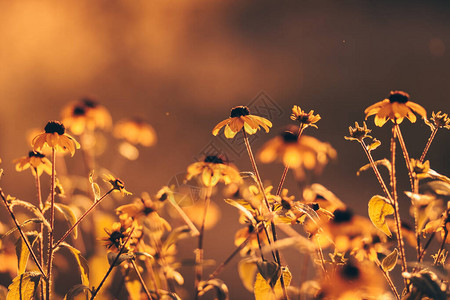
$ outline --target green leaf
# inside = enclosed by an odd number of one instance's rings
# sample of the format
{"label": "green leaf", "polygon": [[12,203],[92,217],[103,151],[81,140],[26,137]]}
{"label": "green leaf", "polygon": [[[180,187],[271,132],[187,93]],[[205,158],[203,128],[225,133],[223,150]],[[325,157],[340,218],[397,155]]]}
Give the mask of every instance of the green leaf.
{"label": "green leaf", "polygon": [[[60,203],[54,203],[55,208],[61,213],[65,216],[64,217],[68,222],[71,228],[77,221],[77,218],[74,212],[70,206]],[[74,237],[76,240],[77,236],[77,227],[75,227],[73,231]]]}
{"label": "green leaf", "polygon": [[238,267],[238,272],[242,282],[245,288],[251,292],[253,292],[254,284],[255,284],[256,274],[258,270],[255,259],[244,259],[239,262]]}
{"label": "green leaf", "polygon": [[[18,240],[17,240],[15,244],[16,248],[16,253],[18,261],[18,275],[20,275],[24,273],[26,269],[27,264],[30,253],[28,248],[25,242],[22,237],[21,235]],[[37,239],[39,235],[37,231],[33,231],[31,232],[26,232],[25,235],[32,247],[34,243]]]}
{"label": "green leaf", "polygon": [[100,197],[101,192],[98,184],[94,182],[93,177],[93,173],[95,172],[91,171],[89,175],[89,181],[91,184],[91,186],[94,196],[96,202],[101,196]]}
{"label": "green leaf", "polygon": [[374,138],[371,144],[367,146],[368,151],[370,151],[374,150],[380,146],[381,144],[382,143],[378,140]]}
{"label": "green leaf", "polygon": [[87,262],[85,258],[82,256],[80,251],[72,246],[64,242],[63,242],[58,246],[61,248],[65,248],[69,250],[73,255],[77,262],[80,271],[81,281],[83,285],[88,286],[89,286],[89,267]]}
{"label": "green leaf", "polygon": [[[389,160],[387,159],[381,159],[383,160],[378,160],[374,162],[376,166],[381,166],[379,165],[385,166],[388,170],[390,173],[391,169],[391,164]],[[372,168],[371,164],[367,164],[363,166],[357,171],[357,175],[358,177],[361,173],[362,172],[368,170]]]}
{"label": "green leaf", "polygon": [[11,284],[8,288],[8,292],[6,300],[29,300],[33,299],[39,283],[41,276],[40,272],[27,272],[14,278]]}
{"label": "green leaf", "polygon": [[259,271],[259,272],[266,281],[268,281],[269,285],[273,288],[277,281],[281,275],[281,270],[280,265],[274,262],[263,261],[259,261],[258,263],[257,261],[257,267]]}
{"label": "green leaf", "polygon": [[369,217],[373,224],[380,230],[388,236],[391,237],[392,235],[386,222],[385,217],[394,213],[394,209],[392,205],[388,203],[388,199],[379,195],[375,195],[370,199],[368,206],[368,211]]}
{"label": "green leaf", "polygon": [[[114,266],[114,267],[118,266],[123,262],[134,258],[134,255],[131,253],[124,253],[120,255]],[[107,255],[108,261],[110,266],[113,264],[118,254],[111,252],[110,251]]]}
{"label": "green leaf", "polygon": [[83,293],[84,295],[89,296],[90,291],[89,287],[81,284],[76,284],[78,285],[73,286],[67,293],[64,298],[64,300],[75,300],[77,296]]}
{"label": "green leaf", "polygon": [[[273,288],[266,279],[258,272],[255,283],[254,290],[255,300],[272,300],[283,299],[283,290],[279,278]],[[290,272],[286,266],[282,270],[282,275],[286,289],[290,284],[292,277]]]}
{"label": "green leaf", "polygon": [[49,223],[37,207],[30,203],[25,201],[13,198],[11,199],[9,203],[11,209],[12,209],[16,206],[20,206],[30,211],[36,216],[43,222],[45,226],[50,229],[51,227]]}
{"label": "green leaf", "polygon": [[382,262],[382,267],[384,271],[389,272],[393,270],[396,265],[398,258],[398,253],[397,249],[394,249],[394,251],[384,258]]}
{"label": "green leaf", "polygon": [[225,202],[237,208],[242,212],[244,213],[244,214],[248,219],[248,220],[252,221],[254,220],[253,216],[249,210],[247,209],[242,205],[235,200],[231,199],[224,199]]}
{"label": "green leaf", "polygon": [[[34,223],[38,224],[43,223],[41,219],[37,218],[32,218],[34,219],[29,219],[25,221],[21,224],[18,226],[22,228],[24,226],[30,223]],[[2,239],[11,234],[17,230],[17,227],[13,227],[0,237],[0,239]],[[0,299],[1,300],[1,297]]]}

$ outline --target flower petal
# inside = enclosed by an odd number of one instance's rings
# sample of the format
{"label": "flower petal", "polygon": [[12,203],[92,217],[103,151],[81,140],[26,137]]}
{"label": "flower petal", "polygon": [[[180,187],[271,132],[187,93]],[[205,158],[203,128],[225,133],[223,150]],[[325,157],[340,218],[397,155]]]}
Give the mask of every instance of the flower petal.
{"label": "flower petal", "polygon": [[230,118],[226,119],[217,124],[217,125],[213,128],[212,133],[215,137],[219,132],[222,127],[226,125],[230,122]]}

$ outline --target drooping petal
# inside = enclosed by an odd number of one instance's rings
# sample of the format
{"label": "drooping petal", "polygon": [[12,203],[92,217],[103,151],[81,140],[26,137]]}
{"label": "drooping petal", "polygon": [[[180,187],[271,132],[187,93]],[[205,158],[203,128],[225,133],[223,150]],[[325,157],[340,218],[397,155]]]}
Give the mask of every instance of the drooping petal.
{"label": "drooping petal", "polygon": [[256,128],[252,128],[248,123],[244,123],[244,129],[247,133],[251,135],[257,132],[259,127],[257,126]]}
{"label": "drooping petal", "polygon": [[232,130],[231,129],[229,125],[228,124],[225,126],[224,133],[226,138],[234,138],[234,136],[238,133]]}
{"label": "drooping petal", "polygon": [[233,118],[232,118],[228,125],[232,131],[236,132],[236,133],[240,131],[243,127],[245,123],[241,118],[237,117]]}
{"label": "drooping petal", "polygon": [[222,127],[226,125],[230,122],[230,118],[226,119],[217,124],[217,125],[213,128],[212,133],[215,137],[219,132]]}
{"label": "drooping petal", "polygon": [[407,106],[413,110],[415,112],[424,118],[426,118],[426,114],[427,114],[425,109],[420,105],[416,103],[409,101],[406,103],[406,107]]}
{"label": "drooping petal", "polygon": [[407,118],[409,119],[411,123],[415,123],[417,119],[415,115],[412,111],[408,109],[408,111],[406,117]]}
{"label": "drooping petal", "polygon": [[378,102],[372,105],[365,109],[364,113],[366,114],[366,118],[371,115],[377,114],[381,107],[382,107],[390,101],[388,99],[384,99],[384,100]]}
{"label": "drooping petal", "polygon": [[32,143],[33,149],[35,151],[40,151],[43,147],[46,142],[46,133],[43,133],[38,135],[33,139]]}

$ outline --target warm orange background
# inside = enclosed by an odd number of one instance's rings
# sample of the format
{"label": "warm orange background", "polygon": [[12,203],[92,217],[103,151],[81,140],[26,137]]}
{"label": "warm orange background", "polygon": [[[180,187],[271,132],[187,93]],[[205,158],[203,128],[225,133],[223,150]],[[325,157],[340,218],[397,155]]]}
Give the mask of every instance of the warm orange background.
{"label": "warm orange background", "polygon": [[[332,144],[338,150],[338,161],[327,168],[320,181],[361,214],[366,215],[367,202],[373,194],[381,192],[370,171],[357,178],[354,172],[367,161],[358,145],[344,140],[349,125],[364,118],[363,112],[366,107],[386,97],[390,90],[397,89],[411,93],[411,100],[423,105],[430,115],[432,110],[449,112],[450,44],[450,6],[444,2],[431,4],[404,2],[393,5],[383,1],[351,1],[343,4],[333,1],[160,1],[0,1],[0,155],[5,174],[0,183],[7,192],[23,199],[35,197],[32,176],[15,172],[11,161],[27,153],[29,146],[25,141],[25,134],[30,128],[43,127],[49,119],[59,119],[59,112],[66,103],[87,95],[92,96],[109,108],[115,121],[124,117],[139,116],[151,123],[158,133],[157,147],[141,150],[141,160],[127,164],[119,175],[126,183],[128,189],[136,194],[146,191],[152,193],[186,168],[212,139],[211,130],[216,123],[227,117],[232,106],[250,103],[263,90],[282,109],[282,115],[274,120],[274,129],[267,135],[262,135],[254,144],[255,149],[289,122],[290,108],[296,104],[307,110],[313,109],[322,116],[318,130],[311,129],[308,133]],[[221,198],[216,198],[223,208],[223,219],[206,237],[206,255],[219,261],[231,252],[233,236],[237,228],[237,210],[222,205]],[[450,168],[448,131],[441,130],[438,134],[428,156],[434,170],[448,175]],[[413,158],[419,156],[429,135],[429,128],[420,121],[412,126],[406,120],[402,126],[407,145]],[[236,259],[221,277],[229,284],[232,299],[239,299],[245,292],[237,280]],[[277,183],[282,169],[280,165],[261,167],[262,177]],[[375,155],[380,159],[387,149],[389,128],[374,129],[374,135],[384,143]],[[251,169],[246,154],[232,158],[242,171]],[[190,245],[184,249],[185,257],[194,256]],[[107,158],[111,161],[116,157],[112,146]],[[406,175],[399,156],[400,175]],[[405,205],[409,202],[404,196],[400,201]],[[289,181],[288,185],[295,191],[295,185]],[[80,162],[80,155],[75,155],[74,160]],[[409,216],[405,207],[402,216]],[[367,124],[374,127],[372,118]],[[185,269],[188,278],[191,270]]]}

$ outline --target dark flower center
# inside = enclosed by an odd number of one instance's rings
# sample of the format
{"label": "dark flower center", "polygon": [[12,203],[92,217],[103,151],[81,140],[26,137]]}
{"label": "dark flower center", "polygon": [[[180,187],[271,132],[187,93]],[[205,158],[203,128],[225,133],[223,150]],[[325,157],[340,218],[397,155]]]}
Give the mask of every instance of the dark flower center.
{"label": "dark flower center", "polygon": [[122,232],[118,231],[114,231],[110,234],[109,239],[113,245],[118,246],[116,245],[120,245],[120,241],[124,238],[125,238],[125,236]]}
{"label": "dark flower center", "polygon": [[282,207],[287,210],[290,210],[291,208],[291,204],[287,201],[284,199],[282,199],[281,202]]}
{"label": "dark flower center", "polygon": [[97,107],[98,104],[94,101],[88,98],[83,99],[82,101],[86,107],[93,108]]}
{"label": "dark flower center", "polygon": [[341,275],[345,278],[351,280],[357,279],[359,277],[360,273],[359,269],[355,266],[353,264],[349,263],[344,266],[341,271]]}
{"label": "dark flower center", "polygon": [[144,215],[146,215],[146,216],[155,211],[153,208],[149,207],[145,207],[143,211]]}
{"label": "dark flower center", "polygon": [[401,91],[391,91],[389,98],[390,102],[393,103],[395,102],[400,103],[405,103],[409,101],[409,94],[406,93]]}
{"label": "dark flower center", "polygon": [[353,212],[350,210],[344,210],[338,209],[334,211],[334,218],[333,222],[336,223],[340,223],[347,222],[351,220],[353,216]]}
{"label": "dark flower center", "polygon": [[65,132],[65,128],[63,124],[61,122],[57,121],[52,121],[48,122],[44,129],[46,133],[56,133],[60,135],[63,135]]}
{"label": "dark flower center", "polygon": [[78,116],[80,116],[85,115],[86,111],[85,108],[84,108],[80,106],[76,106],[73,111],[73,115]]}
{"label": "dark flower center", "polygon": [[244,106],[236,106],[238,107],[234,107],[231,111],[230,117],[232,118],[236,117],[245,116],[250,114],[248,107]]}
{"label": "dark flower center", "polygon": [[282,137],[284,142],[289,143],[293,143],[297,142],[298,138],[299,137],[295,134],[289,131],[284,131],[286,132],[281,133],[281,137]]}
{"label": "dark flower center", "polygon": [[164,195],[163,193],[159,199],[159,201],[165,201],[168,197],[167,193],[164,193]]}
{"label": "dark flower center", "polygon": [[39,152],[31,151],[28,153],[28,157],[37,157],[42,158],[46,156],[42,154]]}
{"label": "dark flower center", "polygon": [[311,204],[307,204],[315,211],[319,210],[319,208],[320,208],[318,203],[309,203]]}
{"label": "dark flower center", "polygon": [[207,156],[204,160],[205,164],[206,163],[223,164],[224,163],[223,159],[217,156]]}

